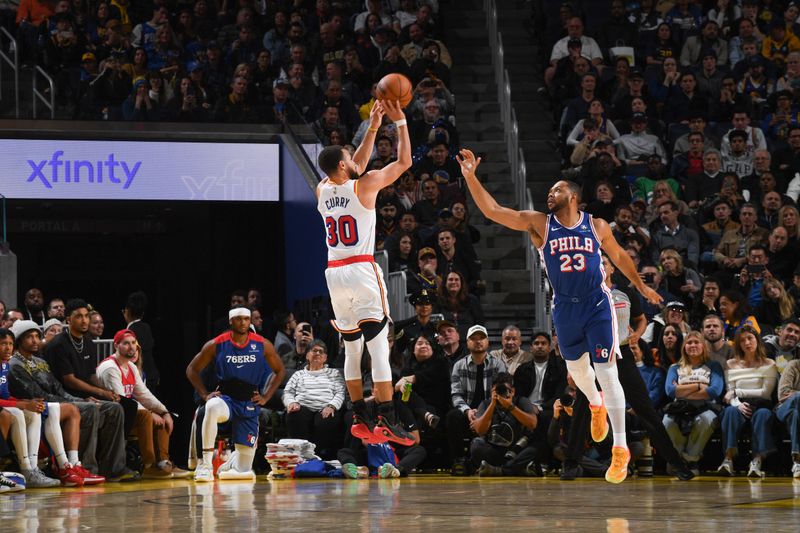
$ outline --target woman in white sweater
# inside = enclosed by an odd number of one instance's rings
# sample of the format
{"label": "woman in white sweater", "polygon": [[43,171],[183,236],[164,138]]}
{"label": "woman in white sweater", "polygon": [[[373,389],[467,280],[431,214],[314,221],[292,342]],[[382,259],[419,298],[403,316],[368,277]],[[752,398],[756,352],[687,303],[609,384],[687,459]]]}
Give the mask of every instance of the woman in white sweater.
{"label": "woman in white sweater", "polygon": [[778,378],[778,374],[774,361],[766,356],[764,344],[757,331],[747,324],[739,329],[734,340],[734,357],[728,360],[726,372],[727,392],[724,399],[728,405],[723,412],[721,424],[725,457],[718,470],[718,474],[730,476],[734,473],[733,460],[738,450],[738,437],[742,428],[749,422],[752,430],[751,442],[752,458],[747,477],[761,478],[765,476],[761,469],[762,459],[775,449],[772,431],[774,416],[772,409],[774,393]]}
{"label": "woman in white sweater", "polygon": [[324,459],[334,459],[344,431],[341,408],[345,398],[345,385],[339,370],[327,367],[327,348],[324,342],[316,340],[310,344],[306,357],[308,363],[305,368],[294,373],[284,388],[283,401],[287,412],[286,419],[289,438],[306,439],[316,444],[316,453]]}

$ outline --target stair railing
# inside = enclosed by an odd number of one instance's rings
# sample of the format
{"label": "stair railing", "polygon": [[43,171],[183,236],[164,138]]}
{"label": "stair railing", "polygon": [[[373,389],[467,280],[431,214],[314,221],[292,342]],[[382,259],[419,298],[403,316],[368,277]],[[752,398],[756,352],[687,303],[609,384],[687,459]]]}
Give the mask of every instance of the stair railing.
{"label": "stair railing", "polygon": [[19,49],[17,41],[13,35],[4,27],[0,27],[0,100],[2,100],[3,94],[2,75],[3,67],[3,63],[8,64],[13,72],[14,82],[13,87],[15,111],[15,118],[19,118],[20,114],[20,97],[19,74]]}
{"label": "stair railing", "polygon": [[[484,0],[484,9],[487,15],[487,25],[490,47],[493,51],[492,58],[504,131],[504,139],[507,145],[508,157],[511,170],[511,178],[515,194],[515,203],[518,210],[530,210],[534,208],[530,191],[527,186],[527,171],[523,152],[519,145],[519,129],[515,111],[511,99],[511,86],[508,72],[504,64],[504,52],[502,36],[498,29],[496,0]],[[526,266],[530,276],[530,286],[533,296],[536,328],[549,331],[551,326],[550,311],[550,288],[542,267],[538,253],[527,234],[523,234],[523,249],[525,250]]]}

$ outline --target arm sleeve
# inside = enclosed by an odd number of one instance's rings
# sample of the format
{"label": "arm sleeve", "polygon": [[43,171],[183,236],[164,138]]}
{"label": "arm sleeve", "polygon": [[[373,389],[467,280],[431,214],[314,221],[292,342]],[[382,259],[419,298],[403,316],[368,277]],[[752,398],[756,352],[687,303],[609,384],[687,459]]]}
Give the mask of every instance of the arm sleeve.
{"label": "arm sleeve", "polygon": [[121,373],[118,367],[115,365],[103,365],[102,367],[98,367],[97,377],[102,386],[121,396],[126,395],[122,384]]}
{"label": "arm sleeve", "polygon": [[709,386],[707,389],[707,393],[712,400],[719,400],[723,393],[725,388],[725,375],[720,365],[715,363],[711,365],[709,362],[709,366],[711,373]]}
{"label": "arm sleeve", "polygon": [[451,376],[451,397],[453,406],[463,412],[469,410],[469,406],[463,396],[464,392],[460,377],[460,376],[457,372],[458,366],[454,366]]}
{"label": "arm sleeve", "polygon": [[335,369],[331,369],[330,373],[333,384],[334,395],[330,403],[336,410],[339,410],[343,404],[345,399],[345,385],[341,373]]}
{"label": "arm sleeve", "polygon": [[581,119],[573,128],[569,134],[566,140],[566,146],[574,146],[580,143],[578,139],[579,135],[583,132],[583,119]]}
{"label": "arm sleeve", "polygon": [[287,408],[291,403],[299,403],[296,397],[297,388],[300,377],[302,371],[298,371],[293,374],[286,385],[283,392],[282,401]]}
{"label": "arm sleeve", "polygon": [[665,381],[665,393],[669,399],[675,399],[676,386],[674,382],[677,382],[678,376],[677,372],[678,366],[673,364],[668,370]]}

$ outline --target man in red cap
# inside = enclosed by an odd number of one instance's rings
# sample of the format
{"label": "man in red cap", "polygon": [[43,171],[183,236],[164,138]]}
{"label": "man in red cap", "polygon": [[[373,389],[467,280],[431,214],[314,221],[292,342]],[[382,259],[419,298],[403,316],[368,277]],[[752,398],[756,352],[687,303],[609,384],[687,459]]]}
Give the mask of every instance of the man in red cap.
{"label": "man in red cap", "polygon": [[[137,356],[139,348],[136,335],[132,330],[124,329],[117,332],[113,339],[115,353],[102,361],[96,370],[97,378],[103,387],[138,403],[134,430],[137,436],[144,466],[143,477],[156,479],[179,478],[188,477],[190,472],[178,468],[170,461],[168,453],[170,436],[173,430],[173,420],[167,408],[151,392],[142,380],[139,370],[132,360]],[[157,460],[154,444],[154,432],[159,456]]]}

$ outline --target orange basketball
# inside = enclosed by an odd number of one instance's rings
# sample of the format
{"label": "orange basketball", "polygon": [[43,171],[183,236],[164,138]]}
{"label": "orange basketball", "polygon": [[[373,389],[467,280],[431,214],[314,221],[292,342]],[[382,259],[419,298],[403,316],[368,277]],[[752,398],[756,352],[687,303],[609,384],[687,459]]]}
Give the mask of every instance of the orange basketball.
{"label": "orange basketball", "polygon": [[410,80],[402,74],[393,73],[385,76],[379,81],[376,90],[378,100],[386,100],[399,101],[402,108],[407,107],[413,98],[413,89]]}

